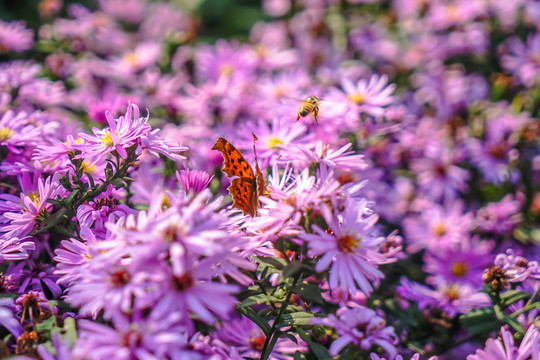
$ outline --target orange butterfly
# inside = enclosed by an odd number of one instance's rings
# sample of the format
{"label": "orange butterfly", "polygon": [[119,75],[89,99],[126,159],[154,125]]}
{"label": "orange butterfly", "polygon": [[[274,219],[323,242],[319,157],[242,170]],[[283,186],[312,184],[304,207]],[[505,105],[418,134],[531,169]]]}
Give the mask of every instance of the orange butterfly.
{"label": "orange butterfly", "polygon": [[221,152],[224,158],[224,163],[223,170],[231,180],[231,184],[228,189],[233,199],[233,206],[241,210],[244,215],[248,214],[252,217],[256,216],[259,205],[259,197],[264,193],[266,185],[256,159],[255,141],[259,139],[252,133],[254,142],[253,147],[255,156],[256,170],[255,175],[252,168],[242,155],[230,142],[223,138],[218,139],[211,150],[216,150]]}

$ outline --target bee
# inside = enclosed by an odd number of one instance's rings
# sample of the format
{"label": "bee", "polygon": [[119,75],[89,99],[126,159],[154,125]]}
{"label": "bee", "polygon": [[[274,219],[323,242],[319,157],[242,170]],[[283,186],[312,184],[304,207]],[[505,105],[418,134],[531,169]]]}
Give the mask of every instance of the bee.
{"label": "bee", "polygon": [[316,124],[318,125],[319,102],[322,100],[317,97],[317,96],[312,95],[303,100],[297,100],[299,101],[303,101],[302,105],[299,108],[297,113],[297,117],[296,121],[298,121],[301,117],[305,117],[312,113],[315,119]]}

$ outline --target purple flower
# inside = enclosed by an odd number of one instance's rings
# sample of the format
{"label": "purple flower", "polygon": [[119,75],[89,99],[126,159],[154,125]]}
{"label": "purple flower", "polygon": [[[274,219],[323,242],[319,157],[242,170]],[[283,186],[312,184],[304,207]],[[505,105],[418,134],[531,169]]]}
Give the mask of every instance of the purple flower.
{"label": "purple flower", "polygon": [[81,227],[86,227],[91,228],[92,226],[98,231],[104,231],[105,229],[104,225],[107,221],[112,222],[116,222],[120,217],[124,217],[136,213],[136,211],[123,204],[118,204],[118,198],[120,197],[114,189],[114,185],[109,185],[106,191],[94,198],[95,199],[85,204],[80,205],[77,209],[77,219]]}
{"label": "purple flower", "polygon": [[107,251],[94,257],[86,263],[79,266],[80,276],[70,287],[66,296],[66,301],[73,306],[80,306],[79,314],[90,315],[96,318],[100,311],[104,310],[104,318],[109,319],[117,314],[128,313],[133,307],[138,308],[148,300],[147,290],[148,286],[147,275],[143,272],[137,272],[136,268],[127,261],[125,249],[121,248]]}
{"label": "purple flower", "polygon": [[73,354],[76,358],[83,357],[96,360],[105,359],[117,360],[138,359],[165,359],[165,358],[202,360],[208,358],[188,348],[189,334],[179,321],[179,317],[173,313],[166,316],[157,316],[154,310],[149,315],[145,315],[140,311],[136,311],[129,317],[122,315],[115,316],[112,320],[114,328],[99,323],[86,320],[78,320],[80,335]]}
{"label": "purple flower", "polygon": [[[232,358],[231,354],[237,354],[239,360],[248,357],[255,358],[259,358],[266,339],[266,336],[258,326],[246,317],[243,316],[239,318],[234,318],[224,322],[216,326],[216,330],[209,335],[212,339],[210,344],[218,354],[222,355],[226,358]],[[287,337],[283,337],[278,339],[269,358],[273,360],[282,360],[289,359],[291,355],[298,351],[302,352],[307,350],[306,343],[299,339],[297,344]]]}
{"label": "purple flower", "polygon": [[44,181],[40,177],[38,180],[38,190],[27,195],[22,192],[20,195],[20,202],[18,203],[7,201],[2,205],[11,207],[10,211],[3,212],[3,215],[9,224],[0,228],[0,231],[5,232],[5,237],[23,237],[27,235],[31,232],[38,220],[44,219],[44,215],[54,206],[46,201],[49,199],[54,199],[59,195],[64,195],[65,189],[59,184],[60,173],[56,173],[52,176],[50,176]]}
{"label": "purple flower", "polygon": [[20,320],[15,315],[13,311],[14,307],[14,300],[10,298],[0,298],[0,324],[6,328],[13,335],[18,338],[24,331],[23,327],[21,325]]}
{"label": "purple flower", "polygon": [[442,248],[433,247],[426,254],[424,258],[425,264],[424,270],[430,275],[426,282],[434,286],[441,283],[454,283],[472,286],[477,289],[481,288],[483,282],[482,277],[484,270],[490,265],[492,257],[491,251],[495,245],[491,242],[474,239],[463,238],[461,241],[450,246]]}
{"label": "purple flower", "polygon": [[394,100],[391,95],[395,89],[395,84],[388,85],[388,77],[385,75],[380,76],[375,74],[370,77],[369,81],[362,79],[355,86],[349,79],[343,79],[341,83],[344,93],[340,91],[335,92],[333,101],[342,102],[346,102],[354,113],[360,113],[364,112],[372,116],[380,116],[384,114],[384,107],[390,105]]}
{"label": "purple flower", "polygon": [[35,243],[31,241],[31,237],[24,237],[20,239],[17,237],[13,237],[9,238],[5,236],[0,237],[0,263],[7,259],[9,261],[26,259],[29,255],[28,251],[35,250]]}
{"label": "purple flower", "polygon": [[[372,353],[370,354],[371,360],[386,360],[386,358],[382,358],[378,355],[374,353]],[[415,353],[410,359],[411,360],[420,360],[420,355],[419,353]],[[436,356],[432,356],[427,359],[428,360],[437,360],[440,359]],[[403,358],[401,355],[397,355],[394,359],[395,360],[403,360]]]}
{"label": "purple flower", "polygon": [[43,292],[47,291],[52,294],[53,298],[57,298],[62,293],[62,289],[56,283],[58,277],[54,273],[54,267],[45,263],[38,263],[33,261],[27,260],[21,274],[21,284],[18,290],[19,295],[26,292],[27,288],[30,288],[31,290]]}
{"label": "purple flower", "polygon": [[203,171],[195,170],[181,170],[180,172],[176,171],[176,176],[182,188],[187,192],[191,190],[196,193],[199,193],[207,187],[215,176],[210,176],[207,172]]}
{"label": "purple flower", "polygon": [[475,220],[477,226],[481,231],[499,234],[507,234],[511,232],[522,219],[522,215],[520,211],[522,206],[520,202],[514,199],[514,198],[510,193],[498,202],[494,202],[488,203],[485,207],[478,209]]}
{"label": "purple flower", "polygon": [[4,53],[11,50],[16,51],[22,51],[30,49],[33,45],[33,31],[25,27],[25,23],[21,21],[5,22],[0,20],[0,53]]}
{"label": "purple flower", "polygon": [[372,215],[368,217],[364,217],[366,210],[366,200],[357,203],[353,201],[347,202],[344,207],[348,211],[337,212],[333,215],[326,212],[322,213],[330,229],[326,231],[313,224],[314,234],[300,234],[299,238],[305,241],[309,247],[308,256],[313,257],[321,256],[315,268],[316,272],[322,272],[330,266],[329,284],[331,289],[342,288],[344,292],[354,294],[358,289],[368,295],[373,291],[373,285],[385,276],[376,265],[388,262],[386,258],[378,252],[379,245],[385,241],[385,237],[377,237],[371,232],[378,219],[378,215]]}
{"label": "purple flower", "polygon": [[405,278],[403,278],[400,285],[397,290],[398,294],[402,297],[416,303],[421,310],[425,308],[437,308],[442,310],[452,317],[458,314],[464,314],[473,309],[483,307],[490,306],[491,302],[487,294],[481,293],[469,285],[462,285],[455,283],[440,283],[435,290],[418,283],[412,282]]}
{"label": "purple flower", "polygon": [[299,144],[283,151],[281,159],[278,160],[283,163],[287,162],[291,162],[296,169],[302,170],[308,168],[312,165],[324,164],[332,168],[346,171],[359,170],[367,168],[367,164],[363,158],[363,155],[357,154],[353,151],[348,151],[353,144],[349,143],[337,150],[331,149],[329,144],[324,144],[321,140],[314,143],[305,144]]}
{"label": "purple flower", "polygon": [[540,81],[540,64],[538,61],[540,54],[540,35],[535,33],[529,36],[525,45],[519,38],[512,38],[508,41],[507,48],[507,52],[501,56],[501,62],[504,68],[512,73],[521,83],[527,87],[531,87],[538,84]]}
{"label": "purple flower", "polygon": [[540,280],[540,264],[536,261],[530,261],[522,256],[516,255],[513,249],[507,249],[505,254],[503,253],[497,255],[494,261],[494,265],[499,267],[504,270],[508,281],[514,283],[520,283],[525,281],[528,279],[533,279]]}
{"label": "purple flower", "polygon": [[408,252],[415,252],[423,248],[442,247],[449,246],[462,240],[463,236],[467,236],[472,228],[472,215],[469,213],[463,214],[463,202],[457,201],[451,205],[446,207],[436,204],[427,204],[418,217],[408,217],[403,221],[403,225],[406,237],[409,243]]}
{"label": "purple flower", "polygon": [[188,149],[184,147],[175,145],[170,146],[162,139],[157,136],[159,129],[151,130],[151,128],[147,123],[149,116],[148,114],[146,118],[140,117],[138,105],[130,104],[124,116],[114,119],[110,112],[105,113],[109,127],[102,130],[93,127],[94,137],[81,132],[79,136],[86,141],[79,145],[74,145],[75,149],[82,151],[76,158],[98,157],[96,161],[101,160],[108,154],[115,152],[125,160],[128,155],[126,150],[133,146],[137,146],[137,154],[141,154],[142,150],[147,150],[156,156],[158,152],[174,160],[183,158],[173,152],[184,151]]}
{"label": "purple flower", "polygon": [[540,333],[538,329],[535,325],[531,325],[527,331],[521,342],[519,347],[516,346],[512,333],[509,331],[507,326],[500,327],[500,338],[495,339],[491,338],[487,340],[484,349],[478,349],[475,354],[468,355],[466,360],[494,360],[492,359],[517,360],[533,359],[535,360],[540,358]]}
{"label": "purple flower", "polygon": [[357,307],[349,308],[343,307],[338,309],[335,315],[331,314],[326,318],[313,318],[310,323],[334,327],[339,337],[331,344],[329,352],[331,356],[337,356],[343,349],[347,345],[352,344],[357,347],[364,350],[369,350],[375,346],[379,346],[393,358],[397,351],[395,347],[399,341],[396,335],[393,327],[387,327],[383,318],[377,315],[373,310],[363,307]]}

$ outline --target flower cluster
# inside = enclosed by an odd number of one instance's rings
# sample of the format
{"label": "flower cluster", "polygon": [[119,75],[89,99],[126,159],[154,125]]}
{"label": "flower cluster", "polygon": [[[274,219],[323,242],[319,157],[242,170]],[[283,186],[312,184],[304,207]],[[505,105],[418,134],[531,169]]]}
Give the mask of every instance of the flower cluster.
{"label": "flower cluster", "polygon": [[[502,1],[498,0],[263,0],[261,8],[229,2],[230,10],[199,1],[98,0],[84,5],[58,0],[41,0],[37,9],[40,18],[0,22],[0,329],[0,355],[39,359],[263,359],[456,359],[540,359],[540,253],[540,91],[540,6],[537,0]],[[216,19],[216,13],[234,34],[240,23],[250,23],[240,38],[231,38]]]}

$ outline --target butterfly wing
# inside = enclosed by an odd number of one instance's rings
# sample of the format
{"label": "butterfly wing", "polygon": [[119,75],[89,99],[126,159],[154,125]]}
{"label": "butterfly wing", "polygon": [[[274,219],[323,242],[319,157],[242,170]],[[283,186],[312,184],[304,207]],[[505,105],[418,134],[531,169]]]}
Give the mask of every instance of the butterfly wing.
{"label": "butterfly wing", "polygon": [[253,179],[254,175],[253,171],[250,165],[236,148],[228,141],[223,138],[219,138],[216,142],[212,148],[212,150],[216,150],[221,152],[224,158],[224,165],[222,170],[226,173],[229,178],[236,176],[243,178],[248,178]]}
{"label": "butterfly wing", "polygon": [[255,217],[257,211],[258,205],[258,196],[255,181],[254,179],[246,178],[236,178],[231,181],[231,184],[228,189],[230,193],[233,198],[233,207],[241,209],[244,215],[248,214],[252,217]]}
{"label": "butterfly wing", "polygon": [[245,214],[255,217],[258,205],[257,181],[250,165],[236,148],[228,141],[223,138],[219,138],[211,149],[220,151],[224,158],[224,163],[223,170],[229,178],[233,178],[228,189],[233,199],[233,207],[240,209]]}

